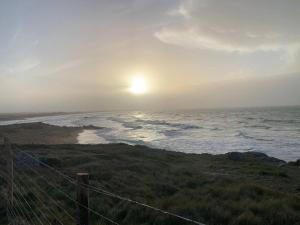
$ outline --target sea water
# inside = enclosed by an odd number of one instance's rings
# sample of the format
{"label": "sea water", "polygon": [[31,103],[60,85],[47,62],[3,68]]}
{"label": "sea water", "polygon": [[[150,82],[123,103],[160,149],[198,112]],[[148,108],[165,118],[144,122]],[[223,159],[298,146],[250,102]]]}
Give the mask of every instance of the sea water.
{"label": "sea water", "polygon": [[1,121],[0,125],[18,123],[42,122],[53,125],[64,126],[83,126],[92,125],[96,128],[84,130],[78,137],[79,144],[116,143],[125,143],[135,145],[145,145],[150,147],[161,148],[173,151],[179,151],[189,153],[206,153],[217,154],[235,151],[243,152],[250,151],[258,151],[288,161],[300,159],[300,107],[275,107],[273,108],[223,109],[205,110],[192,110],[164,111],[160,112],[156,111],[121,111],[74,114],[55,116],[29,118],[24,120],[8,121]]}

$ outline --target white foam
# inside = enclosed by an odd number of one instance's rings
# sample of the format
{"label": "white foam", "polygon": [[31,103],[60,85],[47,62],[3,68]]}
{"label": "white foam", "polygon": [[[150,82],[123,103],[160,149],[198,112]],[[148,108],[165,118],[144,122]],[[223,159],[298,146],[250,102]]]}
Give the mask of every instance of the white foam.
{"label": "white foam", "polygon": [[277,109],[269,108],[260,109],[220,110],[202,110],[170,112],[132,112],[102,112],[32,118],[14,121],[6,121],[0,122],[0,125],[18,123],[43,122],[51,125],[76,127],[80,127],[92,125],[100,128],[98,129],[87,129],[78,135],[78,144],[85,144],[114,143],[144,144],[150,147],[162,148],[176,151],[180,151],[190,153],[208,153],[217,154],[235,151],[243,152],[248,150],[263,152],[271,156],[279,158],[288,161],[295,160],[300,158],[300,141],[299,137],[300,127],[300,107],[282,108]]}

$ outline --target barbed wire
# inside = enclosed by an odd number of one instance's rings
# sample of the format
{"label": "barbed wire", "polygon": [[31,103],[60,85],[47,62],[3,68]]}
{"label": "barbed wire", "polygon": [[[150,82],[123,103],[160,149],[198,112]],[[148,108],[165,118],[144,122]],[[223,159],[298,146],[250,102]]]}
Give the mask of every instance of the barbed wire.
{"label": "barbed wire", "polygon": [[35,224],[37,223],[33,222],[33,218],[30,217],[29,214],[33,214],[29,211],[27,211],[27,208],[23,205],[21,205],[21,202],[23,202],[20,198],[19,196],[14,196],[14,200],[15,199],[13,207],[11,206],[8,207],[10,208],[14,211],[15,209],[15,211],[19,211],[23,218],[25,217],[28,222],[31,222],[28,224],[37,225]]}
{"label": "barbed wire", "polygon": [[[35,194],[35,196],[40,203],[43,207],[48,213],[48,216],[51,215],[55,218],[57,222],[59,222],[60,225],[64,225],[63,224],[60,220],[55,214],[52,210],[49,209],[49,208],[41,198],[41,197],[37,195],[39,194]],[[27,188],[29,191],[32,187],[33,186],[29,187],[27,184],[26,185],[24,181],[17,176],[19,175],[15,176],[17,175],[15,174],[14,178],[18,177],[18,178],[20,185],[15,185],[17,186],[21,186],[23,188]],[[28,175],[26,178],[27,179],[29,179]],[[22,175],[24,175],[23,173]],[[33,193],[32,191],[31,193]],[[36,193],[38,193],[37,191]]]}
{"label": "barbed wire", "polygon": [[[120,225],[120,224],[105,216],[96,211],[95,210],[80,203],[64,191],[59,188],[50,182],[50,180],[45,178],[45,177],[40,174],[34,168],[30,167],[26,164],[25,165],[26,167],[33,172],[41,179],[43,180],[49,185],[57,191],[61,193],[63,195],[68,199],[82,207],[88,210],[96,215],[100,217],[108,222],[112,223],[110,224]],[[77,185],[75,182],[74,185]]]}
{"label": "barbed wire", "polygon": [[37,183],[38,182],[34,182],[33,178],[26,174],[27,173],[21,172],[19,171],[20,174],[22,174],[22,176],[26,178],[27,181],[30,181],[30,183],[35,189],[43,194],[43,196],[47,196],[47,200],[48,199],[60,210],[65,213],[66,216],[72,220],[75,221],[75,220],[74,216],[70,215],[70,213],[65,209],[64,208],[60,203],[53,198],[49,196],[49,193],[48,193],[41,188]]}
{"label": "barbed wire", "polygon": [[[33,210],[31,205],[30,204],[23,195],[23,194],[22,190],[21,192],[19,186],[14,185],[15,190],[17,190],[16,193],[20,194],[22,201],[26,203],[26,204],[30,210],[30,211],[34,216],[37,220],[39,224],[43,225],[44,224],[40,217],[36,214],[35,210]],[[50,225],[52,224],[50,223],[49,223]]]}
{"label": "barbed wire", "polygon": [[[111,191],[105,190],[103,186],[101,187],[89,184],[80,184],[84,187],[93,192],[126,202],[140,206],[160,213],[169,216],[179,219],[183,221],[199,225],[205,225],[197,221],[156,207],[116,194]],[[59,187],[51,182],[46,178],[35,168],[27,163],[24,163],[24,166],[29,169],[32,173],[36,174],[39,179],[41,179],[49,186],[54,190],[60,193],[69,200],[78,205],[86,209],[97,216],[101,219],[99,222],[103,219],[105,221],[115,225],[120,225],[120,224],[91,208],[81,204],[75,199],[68,194]],[[19,179],[19,184],[23,184],[23,188],[31,188],[23,182],[20,178],[20,176],[27,179],[30,183],[38,191],[40,195],[44,195],[48,197],[47,199],[51,201],[58,209],[62,209],[60,213],[63,213],[72,220],[75,220],[74,216],[70,215],[55,199],[47,195],[47,194],[39,184],[31,177],[23,172],[16,170],[18,174],[15,176]],[[40,165],[55,173],[68,182],[73,185],[78,185],[76,180],[65,173],[48,164],[44,162],[34,155],[34,153],[29,153],[19,148],[18,146],[14,145],[15,153],[20,153],[25,155],[35,161]],[[52,215],[57,221],[60,225],[64,225],[55,215],[53,211],[48,208],[40,197],[34,196],[39,200],[40,204],[44,206],[48,213]],[[32,212],[36,219],[39,224],[43,224],[40,218],[34,212]],[[27,210],[33,210],[25,199],[23,199],[28,206]],[[20,192],[20,187],[14,183],[14,188]],[[46,221],[47,217],[40,212],[41,215]],[[45,222],[51,224],[50,220]],[[10,213],[14,213],[12,209]],[[27,219],[29,218],[24,215]]]}

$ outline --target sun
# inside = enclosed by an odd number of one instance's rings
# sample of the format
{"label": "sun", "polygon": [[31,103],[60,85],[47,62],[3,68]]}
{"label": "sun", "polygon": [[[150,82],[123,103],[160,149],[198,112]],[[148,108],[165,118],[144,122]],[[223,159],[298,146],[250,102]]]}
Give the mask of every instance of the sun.
{"label": "sun", "polygon": [[134,76],[131,80],[131,82],[129,90],[130,93],[138,95],[143,94],[144,94],[148,91],[148,87],[147,83],[145,79],[142,75],[136,75],[138,76]]}

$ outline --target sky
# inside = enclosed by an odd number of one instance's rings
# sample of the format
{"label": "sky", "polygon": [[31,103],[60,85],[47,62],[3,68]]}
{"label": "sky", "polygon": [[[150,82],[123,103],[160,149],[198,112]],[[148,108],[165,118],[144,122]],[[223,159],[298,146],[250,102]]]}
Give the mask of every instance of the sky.
{"label": "sky", "polygon": [[[99,110],[132,109],[136,110],[149,109],[155,110],[197,108],[300,105],[300,1],[296,0],[120,0],[2,0],[0,4],[0,112],[92,111]],[[147,87],[147,93],[137,94],[129,91],[134,76],[142,77]]]}

